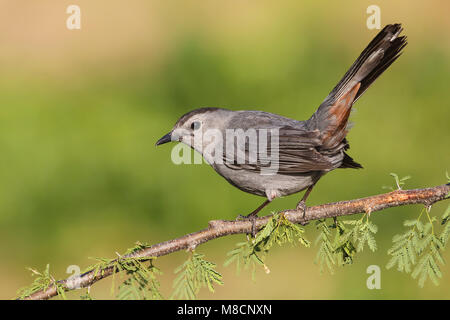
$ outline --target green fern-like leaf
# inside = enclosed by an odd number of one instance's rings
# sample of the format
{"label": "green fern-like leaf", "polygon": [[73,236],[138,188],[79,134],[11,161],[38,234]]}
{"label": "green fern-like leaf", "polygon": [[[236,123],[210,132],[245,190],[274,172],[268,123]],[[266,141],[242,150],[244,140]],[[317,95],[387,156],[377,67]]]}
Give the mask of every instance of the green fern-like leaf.
{"label": "green fern-like leaf", "polygon": [[[374,235],[378,232],[378,227],[369,220],[368,213],[360,219],[356,220],[348,220],[342,221],[346,224],[353,226],[354,227],[343,236],[344,239],[348,239],[352,238],[352,241],[356,246],[357,253],[363,251],[366,244],[371,251],[376,251],[377,247],[376,241]],[[364,222],[364,217],[366,218]]]}
{"label": "green fern-like leaf", "polygon": [[432,253],[428,252],[422,256],[415,268],[411,276],[415,279],[418,278],[419,287],[423,287],[425,283],[428,278],[436,285],[440,284],[439,283],[438,278],[442,278],[442,273]]}
{"label": "green fern-like leaf", "polygon": [[268,252],[275,243],[281,246],[287,243],[294,245],[300,243],[308,248],[310,245],[309,241],[303,237],[304,229],[299,226],[292,223],[286,218],[284,214],[274,214],[273,216],[260,232],[257,235],[254,241],[254,246],[259,248],[261,251]]}
{"label": "green fern-like leaf", "polygon": [[303,236],[304,228],[292,223],[282,214],[274,214],[265,226],[258,233],[255,238],[246,242],[238,243],[236,248],[231,251],[227,254],[229,257],[225,263],[225,267],[235,262],[237,274],[243,265],[246,269],[252,265],[252,280],[255,276],[256,265],[261,265],[265,269],[266,273],[270,272],[269,268],[265,265],[264,261],[270,249],[276,244],[281,246],[288,243],[295,245],[299,243],[307,247],[310,246],[309,241]]}
{"label": "green fern-like leaf", "polygon": [[214,292],[214,284],[223,285],[222,275],[215,270],[217,264],[204,260],[204,255],[193,252],[188,260],[174,271],[179,274],[174,281],[174,291],[171,298],[176,297],[180,299],[194,299],[202,287],[207,287],[212,292]]}
{"label": "green fern-like leaf", "polygon": [[397,271],[408,273],[412,271],[412,266],[416,263],[416,249],[418,240],[418,236],[417,232],[413,229],[412,229],[401,235],[395,235],[393,238],[393,246],[388,250],[388,254],[392,256],[387,265],[386,266],[387,270],[397,265]]}
{"label": "green fern-like leaf", "polygon": [[[412,272],[411,275],[414,279],[418,279],[419,286],[423,287],[428,278],[436,285],[440,284],[438,279],[442,278],[442,273],[439,265],[445,264],[442,254],[448,239],[448,235],[445,229],[447,222],[445,221],[444,229],[440,235],[436,237],[434,222],[436,222],[436,218],[430,215],[429,208],[422,210],[418,218],[414,220],[407,220],[403,224],[410,229],[402,235],[394,235],[392,248],[387,251],[392,257],[386,266],[388,269],[396,265],[399,271]],[[425,211],[427,219],[422,223],[423,216]],[[443,222],[446,217],[448,213],[444,213],[443,218]]]}
{"label": "green fern-like leaf", "polygon": [[256,265],[264,266],[264,262],[258,255],[259,249],[254,247],[254,245],[250,240],[245,242],[241,242],[236,245],[236,248],[227,253],[228,259],[225,261],[224,266],[228,266],[234,263],[236,266],[236,273],[239,275],[242,268],[245,270],[251,269],[251,273],[253,281],[255,279]]}
{"label": "green fern-like leaf", "polygon": [[336,265],[334,254],[335,251],[331,241],[332,233],[330,229],[325,220],[320,220],[316,222],[316,227],[319,231],[319,235],[316,239],[315,244],[320,246],[316,256],[315,261],[319,266],[320,272],[323,273],[326,267],[331,274],[335,273],[334,272],[334,265]]}
{"label": "green fern-like leaf", "polygon": [[[119,286],[119,290],[117,296],[118,299],[125,300],[159,300],[163,298],[159,290],[160,285],[157,279],[157,275],[161,274],[160,270],[156,268],[148,258],[120,258],[117,262],[115,267],[120,271],[125,271],[127,277]],[[146,264],[148,261],[149,265]]]}
{"label": "green fern-like leaf", "polygon": [[390,173],[390,175],[394,178],[396,185],[395,187],[385,186],[381,187],[384,189],[388,189],[392,191],[397,190],[401,190],[407,180],[411,179],[411,176],[405,176],[401,178],[395,173]]}
{"label": "green fern-like leaf", "polygon": [[32,272],[32,276],[36,278],[30,286],[22,288],[18,290],[18,299],[23,299],[28,296],[38,291],[45,290],[52,285],[55,285],[58,295],[61,299],[65,300],[67,299],[64,286],[57,281],[51,276],[50,271],[50,267],[47,263],[45,270],[41,272],[31,268],[26,268]]}
{"label": "green fern-like leaf", "polygon": [[334,251],[334,255],[336,258],[336,262],[338,266],[342,266],[353,263],[353,259],[356,252],[356,249],[350,237],[347,236],[348,230],[342,222],[335,219],[335,226],[334,226],[336,230],[335,235],[335,239],[333,245]]}

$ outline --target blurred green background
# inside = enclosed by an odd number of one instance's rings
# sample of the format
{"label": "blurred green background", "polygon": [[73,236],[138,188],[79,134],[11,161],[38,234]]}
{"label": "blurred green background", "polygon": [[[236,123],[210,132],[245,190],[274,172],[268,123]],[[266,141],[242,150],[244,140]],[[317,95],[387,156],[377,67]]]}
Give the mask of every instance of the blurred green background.
{"label": "blurred green background", "polygon": [[[450,80],[450,3],[446,1],[350,1],[340,2],[235,0],[223,1],[87,1],[43,0],[34,2],[2,0],[0,4],[0,101],[0,299],[14,298],[17,289],[32,282],[27,266],[42,270],[48,262],[55,278],[65,278],[68,265],[79,265],[82,269],[93,262],[89,257],[112,257],[132,246],[136,241],[156,243],[204,228],[211,219],[232,219],[255,208],[263,199],[236,190],[206,165],[174,165],[170,160],[171,145],[154,148],[155,141],[169,130],[181,114],[205,106],[263,110],[302,120],[308,118],[376,33],[366,27],[366,8],[374,3],[381,7],[381,23],[402,22],[409,42],[404,54],[358,101],[351,120],[356,123],[348,137],[351,144],[350,155],[364,166],[364,170],[336,170],[322,179],[309,198],[309,205],[362,197],[384,192],[381,186],[394,184],[389,172],[412,176],[405,187],[412,188],[444,184],[450,157],[448,145],[450,113],[448,91]],[[217,240],[199,247],[198,251],[217,264],[226,282],[212,294],[205,290],[198,296],[205,299],[226,298],[249,299],[450,298],[450,267],[443,267],[444,277],[438,287],[428,282],[422,290],[409,275],[385,269],[392,235],[403,231],[402,220],[416,217],[421,209],[418,205],[391,209],[372,215],[372,221],[379,226],[377,253],[364,252],[358,256],[354,265],[337,269],[335,275],[321,274],[314,260],[317,248],[275,248],[267,260],[271,274],[258,270],[255,282],[246,271],[236,276],[234,267],[222,267],[227,254],[245,236],[235,236]],[[184,261],[186,253],[182,252],[157,259],[156,265],[165,273],[160,277],[163,295],[171,293],[174,268]],[[65,8],[74,2],[81,7],[81,30],[67,30]],[[374,263],[382,268],[381,290],[368,290],[366,268]],[[300,194],[276,200],[262,213],[294,207]],[[102,280],[90,292],[96,298],[109,299],[110,280]],[[441,215],[448,202],[433,206],[432,213]],[[306,235],[311,240],[315,240],[316,231],[309,225]]]}

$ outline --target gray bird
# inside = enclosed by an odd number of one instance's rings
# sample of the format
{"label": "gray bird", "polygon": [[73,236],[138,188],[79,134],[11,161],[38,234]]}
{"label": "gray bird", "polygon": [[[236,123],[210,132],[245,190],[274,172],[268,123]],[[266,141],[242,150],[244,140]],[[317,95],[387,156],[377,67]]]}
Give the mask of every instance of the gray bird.
{"label": "gray bird", "polygon": [[[258,212],[275,198],[293,194],[307,189],[296,208],[306,210],[305,201],[316,183],[326,173],[337,168],[363,168],[360,164],[354,161],[345,151],[350,148],[346,137],[349,128],[348,119],[353,104],[365,91],[400,55],[407,42],[405,36],[399,36],[402,30],[401,24],[390,24],[382,29],[363,51],[343,77],[321,104],[308,121],[299,121],[263,111],[234,111],[221,108],[201,108],[188,112],[178,120],[171,131],[155,143],[159,145],[172,141],[179,141],[200,152],[208,163],[231,184],[243,191],[267,198],[264,203],[245,217],[255,221]],[[218,131],[225,138],[225,130],[253,130],[258,134],[262,132],[270,139],[275,136],[274,144],[267,143],[264,150],[252,139],[245,137],[245,143],[238,144],[235,139],[223,142],[214,152],[205,154],[206,145],[217,147],[211,139],[198,142],[195,137],[198,132]],[[276,158],[271,165],[275,165],[277,170],[271,174],[262,173],[268,166],[268,156],[272,154],[277,154]],[[257,149],[256,159],[250,159],[250,151]],[[227,153],[226,147],[234,147],[231,153]],[[221,158],[224,161],[213,161]]]}

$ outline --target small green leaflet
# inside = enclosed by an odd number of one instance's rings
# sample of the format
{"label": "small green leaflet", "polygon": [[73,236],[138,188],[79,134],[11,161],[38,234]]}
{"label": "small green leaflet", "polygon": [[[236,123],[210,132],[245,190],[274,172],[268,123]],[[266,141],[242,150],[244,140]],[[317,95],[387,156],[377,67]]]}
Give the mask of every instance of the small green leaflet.
{"label": "small green leaflet", "polygon": [[175,269],[175,273],[178,274],[173,285],[174,289],[171,298],[186,299],[195,299],[199,291],[203,287],[207,287],[212,292],[214,292],[214,288],[213,284],[223,285],[222,275],[215,270],[216,266],[217,265],[204,259],[204,255],[194,252],[193,251],[190,256],[182,265]]}

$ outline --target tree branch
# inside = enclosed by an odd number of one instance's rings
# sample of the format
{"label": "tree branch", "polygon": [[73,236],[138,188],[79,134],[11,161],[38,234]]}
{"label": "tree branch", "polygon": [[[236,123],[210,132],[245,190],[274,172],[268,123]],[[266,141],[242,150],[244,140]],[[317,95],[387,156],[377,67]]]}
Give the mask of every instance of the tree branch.
{"label": "tree branch", "polygon": [[[422,204],[428,207],[441,200],[449,199],[450,191],[450,183],[430,188],[407,190],[398,190],[387,193],[369,197],[308,207],[304,216],[302,210],[290,210],[282,211],[287,219],[293,223],[305,224],[313,220],[350,215],[360,213],[369,213],[386,209],[392,207],[414,204]],[[251,234],[252,223],[247,220],[230,221],[222,220],[214,220],[209,222],[208,228],[171,240],[153,245],[125,256],[123,258],[133,257],[138,258],[148,257],[149,258],[163,256],[178,251],[188,249],[195,249],[198,245],[214,239],[234,234]],[[67,291],[83,287],[88,287],[98,281],[111,275],[114,271],[114,267],[108,266],[101,271],[91,270],[77,277],[58,281],[58,286],[63,288]],[[58,294],[56,286],[53,284],[44,290],[37,291],[24,299],[48,299]],[[256,227],[258,231],[268,222],[272,215],[267,215],[256,220]]]}

